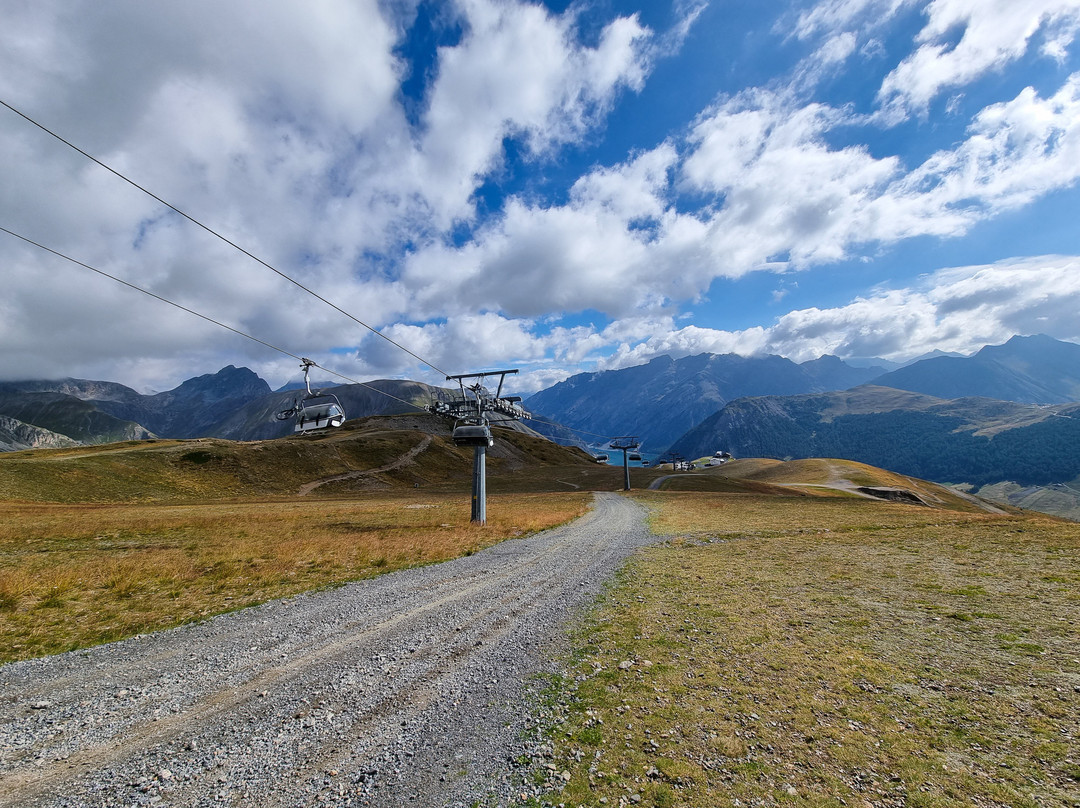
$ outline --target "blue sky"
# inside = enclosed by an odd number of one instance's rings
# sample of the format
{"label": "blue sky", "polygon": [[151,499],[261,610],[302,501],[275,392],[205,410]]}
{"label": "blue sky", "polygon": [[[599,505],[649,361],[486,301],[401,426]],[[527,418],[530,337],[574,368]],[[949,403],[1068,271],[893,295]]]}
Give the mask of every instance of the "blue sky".
{"label": "blue sky", "polygon": [[[538,390],[579,371],[628,367],[664,354],[776,353],[801,362],[825,354],[902,360],[934,349],[968,352],[1022,332],[1080,341],[1080,54],[1080,0],[881,0],[535,3],[488,0],[431,3],[324,0],[311,4],[0,1],[0,97],[424,358],[428,367],[164,208],[8,111],[0,108],[0,225],[354,378],[409,377],[439,383],[440,374],[518,366],[520,392]],[[295,362],[0,234],[5,299],[0,302],[0,377],[97,377],[157,390],[228,364],[249,365],[275,385],[296,374]]]}

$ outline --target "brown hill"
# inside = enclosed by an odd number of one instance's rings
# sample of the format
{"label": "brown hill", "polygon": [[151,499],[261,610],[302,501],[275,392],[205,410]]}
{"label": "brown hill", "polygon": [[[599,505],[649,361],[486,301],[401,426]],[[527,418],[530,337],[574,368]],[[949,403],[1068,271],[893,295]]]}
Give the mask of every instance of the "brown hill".
{"label": "brown hill", "polygon": [[788,461],[760,458],[748,458],[737,460],[692,474],[672,475],[660,485],[663,490],[711,491],[733,493],[773,494],[779,496],[856,496],[963,511],[998,511],[994,506],[951,488],[853,461],[830,458],[812,458]]}

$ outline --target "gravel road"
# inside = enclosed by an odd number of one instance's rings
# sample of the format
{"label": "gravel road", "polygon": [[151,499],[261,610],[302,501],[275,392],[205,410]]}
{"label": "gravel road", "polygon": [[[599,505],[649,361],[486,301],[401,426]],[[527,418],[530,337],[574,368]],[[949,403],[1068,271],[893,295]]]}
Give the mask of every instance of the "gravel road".
{"label": "gravel road", "polygon": [[570,525],[527,538],[504,542],[472,556],[267,604],[192,625],[91,649],[0,667],[0,806],[220,805],[297,806],[334,805],[427,806],[508,805],[536,789],[531,771],[544,765],[529,693],[529,677],[550,668],[569,619],[596,596],[617,566],[636,549],[652,541],[639,506],[615,494],[598,494],[592,512]]}

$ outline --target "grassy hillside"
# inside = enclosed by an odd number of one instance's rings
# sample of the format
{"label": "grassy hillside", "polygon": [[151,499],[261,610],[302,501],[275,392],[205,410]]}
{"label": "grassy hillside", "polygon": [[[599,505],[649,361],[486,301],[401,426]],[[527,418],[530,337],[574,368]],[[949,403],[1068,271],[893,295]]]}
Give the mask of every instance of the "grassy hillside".
{"label": "grassy hillside", "polygon": [[701,470],[693,474],[674,474],[661,484],[660,490],[760,494],[784,497],[803,496],[847,496],[910,501],[931,506],[963,511],[984,511],[987,505],[973,503],[972,499],[950,488],[853,461],[816,458],[789,461],[761,458],[748,458]]}
{"label": "grassy hillside", "polygon": [[465,554],[492,543],[563,523],[585,512],[590,490],[620,487],[621,471],[598,465],[580,450],[563,448],[526,433],[497,428],[495,446],[489,450],[488,525],[470,524],[473,450],[453,446],[447,421],[428,416],[387,416],[352,421],[330,433],[247,443],[208,439],[148,441],[0,454],[0,662],[67,650],[162,628],[273,598]]}
{"label": "grassy hillside", "polygon": [[[1075,735],[1080,716],[1080,525],[1047,517],[970,513],[844,497],[782,500],[769,496],[650,492],[638,494],[654,511],[654,527],[672,538],[634,560],[575,636],[575,650],[548,696],[547,708],[554,723],[546,804],[689,806],[715,805],[900,806],[1001,805],[1015,806],[1076,805],[1080,791],[1080,766]],[[762,466],[787,478],[793,468]]]}
{"label": "grassy hillside", "polygon": [[[250,497],[295,495],[317,482],[307,495],[321,497],[404,487],[449,490],[471,485],[472,449],[453,446],[448,423],[431,416],[385,416],[353,420],[329,434],[293,436],[269,441],[237,442],[215,439],[139,441],[101,446],[0,454],[0,499],[46,502],[187,502]],[[497,443],[489,450],[488,467],[492,483],[502,472],[537,467],[560,466],[595,478],[599,469],[584,453],[522,433],[496,429]],[[609,468],[606,475],[614,480],[616,472]]]}
{"label": "grassy hillside", "polygon": [[[485,529],[469,524],[473,450],[452,445],[448,423],[432,417],[403,415],[359,419],[329,433],[245,443],[220,440],[146,441],[0,455],[0,631],[0,661],[61,650],[150,630],[290,593],[458,555],[499,540],[566,521],[584,511],[590,491],[622,489],[622,468],[597,464],[580,450],[562,447],[523,432],[498,429],[488,462],[489,524]],[[767,499],[783,510],[788,500],[857,495],[855,485],[903,486],[936,507],[971,508],[961,497],[926,483],[844,461],[797,461],[742,460],[697,474],[672,476],[656,469],[633,469],[636,488],[664,475],[670,489],[689,488]]]}

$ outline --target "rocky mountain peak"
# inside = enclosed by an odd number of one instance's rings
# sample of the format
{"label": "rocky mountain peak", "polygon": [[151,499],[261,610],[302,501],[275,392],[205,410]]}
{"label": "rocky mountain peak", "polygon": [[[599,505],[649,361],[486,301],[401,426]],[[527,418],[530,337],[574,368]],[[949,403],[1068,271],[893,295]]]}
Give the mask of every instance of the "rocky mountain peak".
{"label": "rocky mountain peak", "polygon": [[269,394],[272,390],[263,379],[247,367],[239,368],[229,365],[213,374],[206,374],[186,380],[175,389],[158,395],[169,397],[173,400],[198,400],[205,403],[237,398],[249,399]]}

